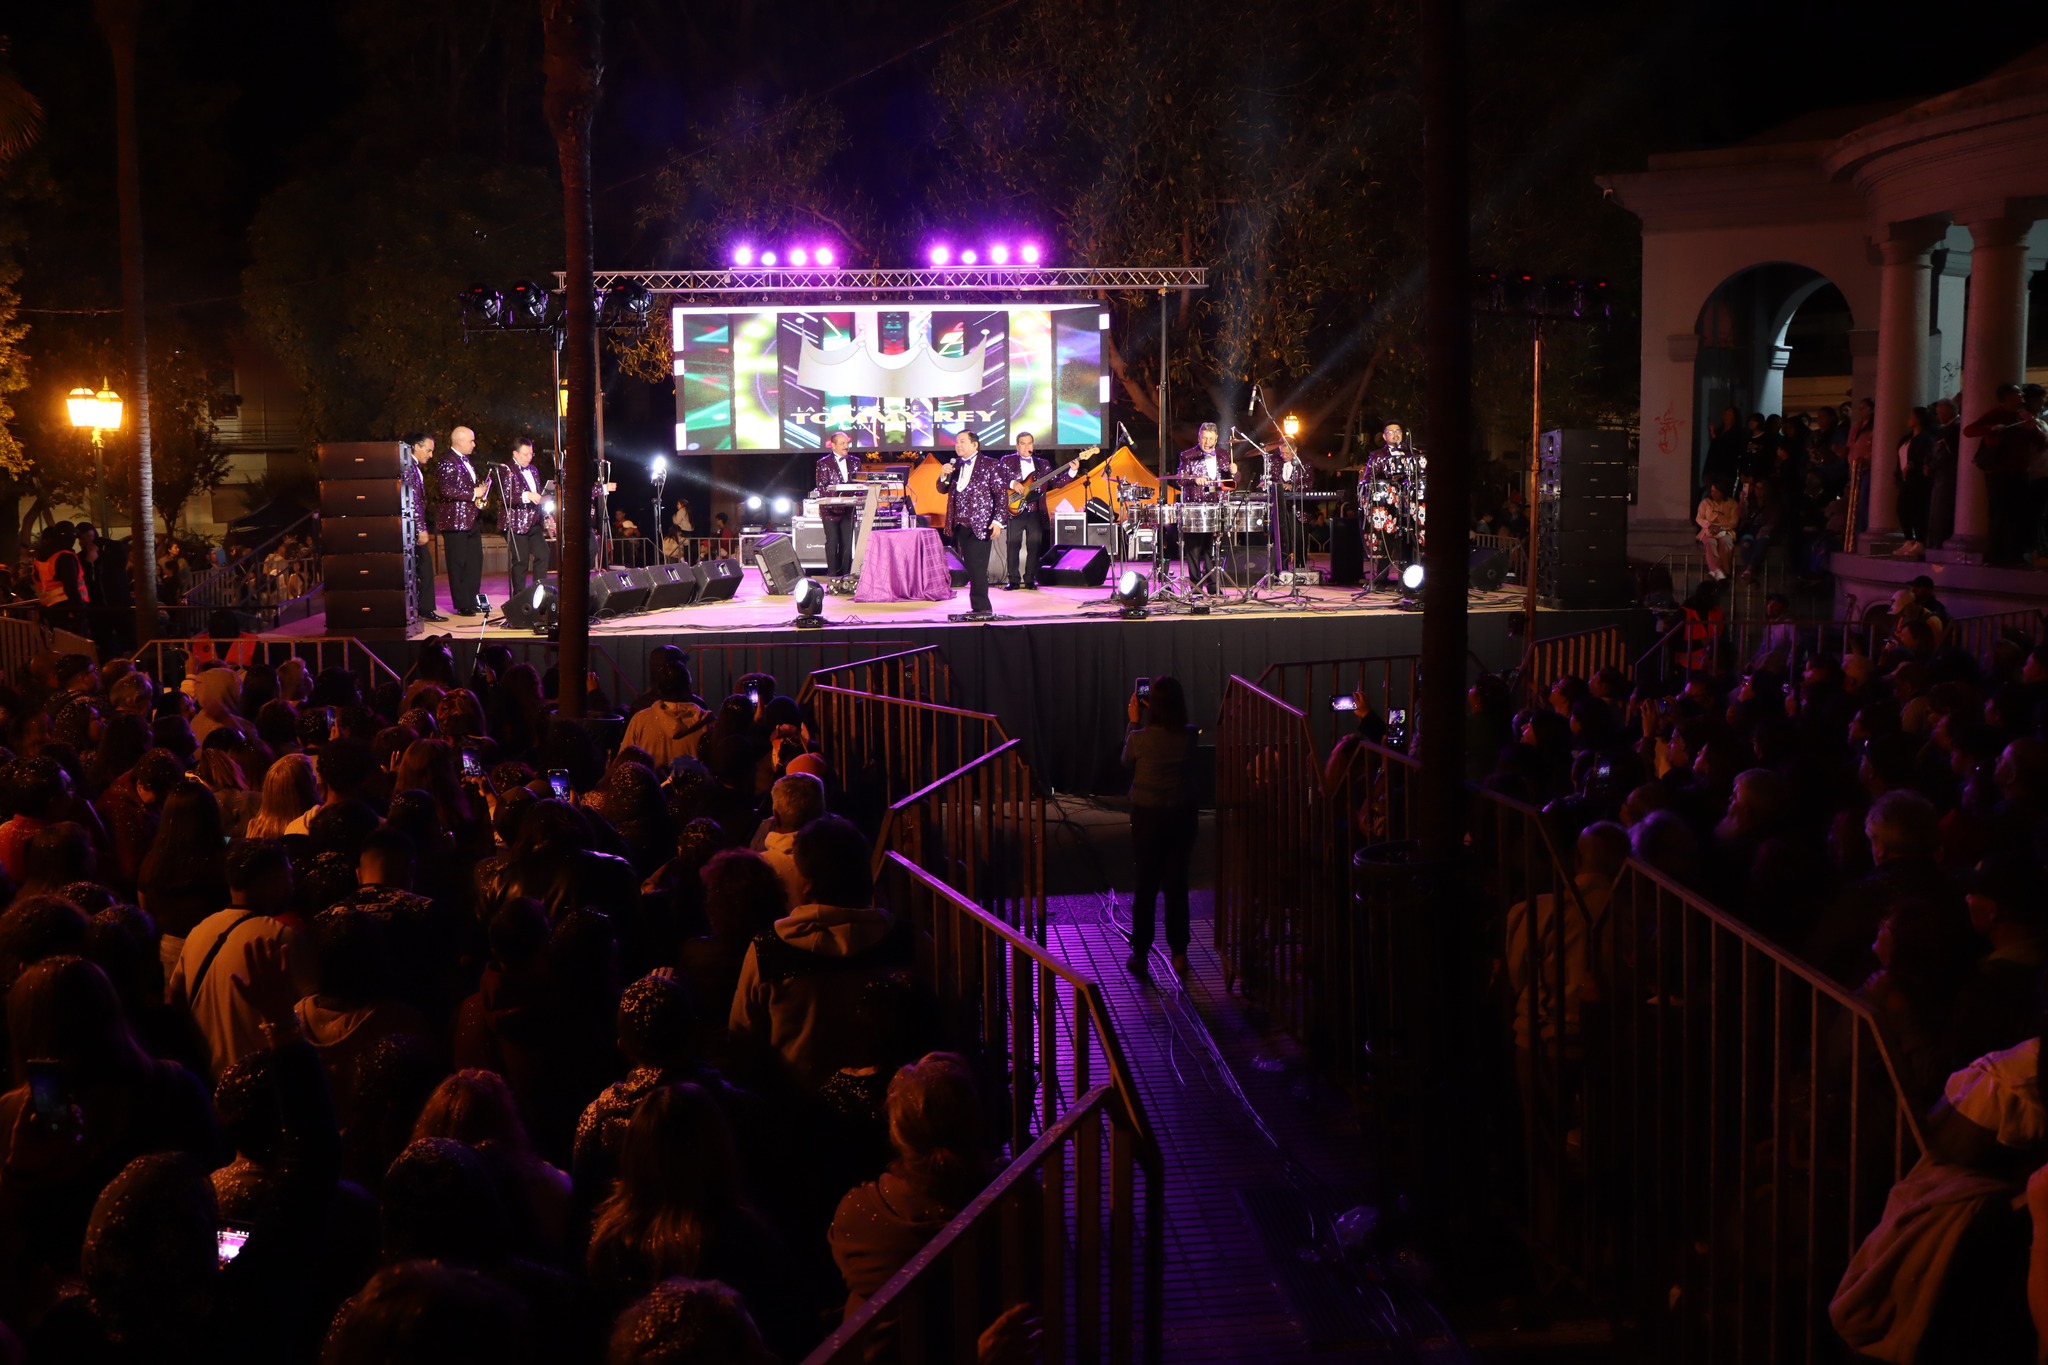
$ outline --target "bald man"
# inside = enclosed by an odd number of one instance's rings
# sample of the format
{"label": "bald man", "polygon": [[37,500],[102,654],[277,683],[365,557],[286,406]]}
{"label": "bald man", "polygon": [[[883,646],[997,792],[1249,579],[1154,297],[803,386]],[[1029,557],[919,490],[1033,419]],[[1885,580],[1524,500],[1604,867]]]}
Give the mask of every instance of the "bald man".
{"label": "bald man", "polygon": [[478,517],[488,499],[489,485],[474,462],[475,433],[465,426],[457,426],[450,434],[447,451],[435,462],[437,489],[435,524],[442,535],[445,565],[449,582],[452,614],[459,618],[473,618],[488,611],[481,590],[483,556]]}

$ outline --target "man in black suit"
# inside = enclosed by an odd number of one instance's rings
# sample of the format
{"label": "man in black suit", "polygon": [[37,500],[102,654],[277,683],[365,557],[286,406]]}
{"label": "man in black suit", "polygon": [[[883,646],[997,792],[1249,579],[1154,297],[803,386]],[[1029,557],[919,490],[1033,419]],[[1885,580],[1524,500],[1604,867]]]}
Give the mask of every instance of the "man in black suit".
{"label": "man in black suit", "polygon": [[470,619],[489,610],[481,590],[482,549],[478,518],[488,500],[489,486],[472,460],[475,447],[475,433],[466,426],[458,426],[450,433],[449,449],[435,464],[439,494],[433,520],[442,535],[450,587],[452,615]]}
{"label": "man in black suit", "polygon": [[414,515],[415,531],[413,548],[420,620],[439,622],[447,620],[437,610],[431,541],[432,533],[432,515],[426,492],[423,469],[434,460],[435,438],[417,432],[406,439],[407,450],[402,467],[404,494]]}
{"label": "man in black suit", "polygon": [[[1080,461],[1069,462],[1052,482],[1030,493],[1023,511],[1010,519],[1005,535],[1006,589],[1015,591],[1020,588],[1019,558],[1022,554],[1021,588],[1036,591],[1038,564],[1047,536],[1046,492],[1070,482]],[[1048,466],[1035,457],[1035,438],[1029,431],[1017,434],[1015,452],[1000,461],[1008,490],[1022,493],[1033,481],[1047,474]]]}
{"label": "man in black suit", "polygon": [[[853,543],[856,531],[854,509],[849,506],[826,506],[818,509],[824,532],[827,577],[845,577],[852,572]],[[845,430],[832,432],[828,440],[828,453],[817,460],[815,470],[815,492],[821,497],[829,493],[834,486],[852,482],[858,463],[850,458],[851,436]]]}
{"label": "man in black suit", "polygon": [[955,437],[956,460],[942,463],[938,489],[948,495],[947,522],[970,581],[970,610],[965,619],[982,622],[993,617],[988,581],[988,571],[993,537],[1003,532],[1006,483],[1000,461],[981,457],[978,438],[971,431],[963,430]]}
{"label": "man in black suit", "polygon": [[[1180,453],[1177,473],[1184,482],[1180,486],[1182,507],[1221,503],[1225,482],[1233,473],[1227,452],[1218,452],[1219,427],[1215,422],[1203,422],[1198,429],[1198,444]],[[1192,585],[1203,585],[1212,571],[1215,531],[1188,531],[1185,510],[1180,537],[1184,562]],[[1202,588],[1204,592],[1217,590],[1213,583]]]}

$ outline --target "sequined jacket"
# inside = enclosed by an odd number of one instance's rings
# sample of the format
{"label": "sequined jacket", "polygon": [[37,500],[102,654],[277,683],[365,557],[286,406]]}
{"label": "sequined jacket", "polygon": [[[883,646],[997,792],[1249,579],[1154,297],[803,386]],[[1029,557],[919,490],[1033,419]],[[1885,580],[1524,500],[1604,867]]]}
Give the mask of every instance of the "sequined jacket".
{"label": "sequined jacket", "polygon": [[[1177,472],[1182,478],[1193,478],[1206,472],[1204,461],[1212,455],[1216,461],[1218,478],[1231,478],[1232,468],[1229,455],[1220,447],[1213,452],[1205,453],[1198,446],[1185,449],[1180,456]],[[1222,500],[1223,491],[1220,485],[1207,487],[1191,484],[1183,484],[1180,491],[1182,501],[1196,503],[1213,503]]]}
{"label": "sequined jacket", "polygon": [[520,497],[521,491],[530,491],[538,495],[542,489],[538,470],[530,464],[522,470],[516,463],[505,467],[503,474],[505,488],[510,490],[510,496],[500,514],[501,528],[508,534],[528,534],[540,526],[543,513],[540,503],[527,503]]}
{"label": "sequined jacket", "polygon": [[478,483],[478,475],[471,461],[450,450],[438,457],[435,467],[439,494],[434,510],[433,524],[442,532],[466,532],[476,529],[479,511],[472,498]]}
{"label": "sequined jacket", "polygon": [[1005,511],[1006,482],[1000,458],[982,454],[976,460],[971,480],[965,487],[956,487],[964,463],[956,461],[952,474],[942,474],[938,482],[938,490],[949,495],[947,522],[949,527],[965,525],[973,536],[981,537],[989,535],[991,523]]}

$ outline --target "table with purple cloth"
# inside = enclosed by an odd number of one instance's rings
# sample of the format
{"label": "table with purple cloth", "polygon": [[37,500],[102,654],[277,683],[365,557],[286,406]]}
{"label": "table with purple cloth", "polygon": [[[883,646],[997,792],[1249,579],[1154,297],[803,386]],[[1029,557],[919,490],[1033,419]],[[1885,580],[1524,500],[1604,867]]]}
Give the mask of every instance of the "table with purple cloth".
{"label": "table with purple cloth", "polygon": [[947,601],[954,595],[944,546],[937,530],[927,527],[872,531],[854,600],[858,602],[925,601]]}

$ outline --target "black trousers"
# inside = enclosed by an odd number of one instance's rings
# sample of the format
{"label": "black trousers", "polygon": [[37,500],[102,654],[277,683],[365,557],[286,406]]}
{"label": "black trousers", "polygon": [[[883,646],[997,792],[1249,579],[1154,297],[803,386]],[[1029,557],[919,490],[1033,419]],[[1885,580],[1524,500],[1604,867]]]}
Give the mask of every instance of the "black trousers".
{"label": "black trousers", "polygon": [[1131,807],[1131,828],[1136,866],[1131,938],[1133,954],[1141,958],[1150,951],[1154,938],[1154,902],[1164,892],[1166,940],[1170,951],[1184,954],[1190,941],[1189,870],[1198,828],[1197,811],[1192,807],[1167,808]]}
{"label": "black trousers", "polygon": [[986,613],[992,610],[988,578],[989,564],[993,541],[986,535],[976,536],[970,533],[965,526],[957,525],[953,529],[955,549],[968,573],[970,595],[970,611],[977,613]]}
{"label": "black trousers", "polygon": [[446,531],[442,533],[453,613],[460,615],[474,615],[478,612],[477,601],[481,593],[482,566],[483,560],[480,532],[473,528],[467,531]]}
{"label": "black trousers", "polygon": [[[1005,527],[1005,557],[1006,582],[1011,585],[1037,586],[1038,567],[1046,539],[1046,519],[1043,511],[1030,510],[1012,520]],[[1023,556],[1021,578],[1018,557],[1021,549]]]}
{"label": "black trousers", "polygon": [[835,517],[827,516],[822,521],[825,543],[826,577],[845,577],[853,571],[853,544],[857,527],[852,515]]}
{"label": "black trousers", "polygon": [[[1213,563],[1214,548],[1216,537],[1214,533],[1193,533],[1183,532],[1181,536],[1184,562],[1192,585],[1197,584],[1209,573]],[[1221,584],[1211,582],[1207,591],[1221,591]]]}
{"label": "black trousers", "polygon": [[506,532],[508,556],[509,600],[521,600],[532,585],[545,577],[547,561],[547,546],[543,528],[538,523],[531,530],[522,533]]}
{"label": "black trousers", "polygon": [[437,610],[435,595],[435,579],[431,541],[430,537],[426,543],[415,543],[413,549],[418,611],[422,614]]}

